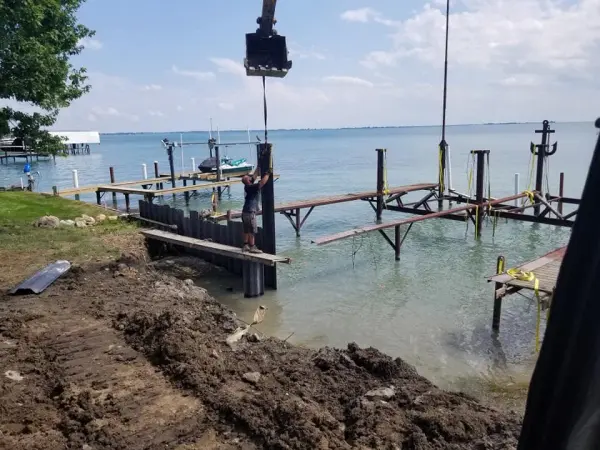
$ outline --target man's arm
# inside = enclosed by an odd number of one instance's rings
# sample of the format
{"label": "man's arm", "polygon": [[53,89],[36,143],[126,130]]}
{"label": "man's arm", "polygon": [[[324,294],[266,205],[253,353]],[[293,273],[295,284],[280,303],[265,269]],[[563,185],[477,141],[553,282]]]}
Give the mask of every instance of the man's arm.
{"label": "man's arm", "polygon": [[259,186],[259,188],[261,188],[267,183],[270,174],[268,172],[264,174],[258,184]]}

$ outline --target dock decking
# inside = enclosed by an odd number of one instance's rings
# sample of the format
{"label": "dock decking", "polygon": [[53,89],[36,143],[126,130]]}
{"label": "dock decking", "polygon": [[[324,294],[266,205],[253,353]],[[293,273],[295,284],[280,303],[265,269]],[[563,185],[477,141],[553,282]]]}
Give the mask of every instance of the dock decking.
{"label": "dock decking", "polygon": [[[360,192],[329,196],[320,197],[312,199],[293,201],[275,205],[275,212],[283,213],[288,211],[293,212],[297,210],[321,206],[360,200],[371,199],[378,196],[377,190]],[[431,183],[421,183],[389,188],[388,193],[389,196],[398,195],[416,191],[433,189],[437,188],[437,184]],[[235,219],[241,217],[242,211],[229,211],[228,213],[214,218],[218,220]],[[260,210],[257,215],[263,214]]]}
{"label": "dock decking", "polygon": [[232,258],[260,263],[269,266],[274,266],[278,263],[290,264],[290,259],[266,253],[253,253],[243,252],[240,248],[200,239],[184,236],[169,232],[158,230],[143,230],[141,232],[145,237],[176,245],[180,245],[189,248]]}
{"label": "dock decking", "polygon": [[[557,249],[535,260],[525,263],[515,269],[525,272],[532,272],[539,282],[538,290],[547,294],[552,294],[555,287],[557,279],[566,249],[566,246]],[[490,277],[488,281],[493,282],[512,287],[513,292],[522,289],[534,290],[534,281],[526,281],[515,279],[505,271],[501,274]]]}

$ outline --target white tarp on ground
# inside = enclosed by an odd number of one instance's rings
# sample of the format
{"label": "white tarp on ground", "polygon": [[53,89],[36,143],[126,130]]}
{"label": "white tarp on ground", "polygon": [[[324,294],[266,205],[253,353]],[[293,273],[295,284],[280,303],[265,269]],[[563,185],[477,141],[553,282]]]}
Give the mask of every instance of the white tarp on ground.
{"label": "white tarp on ground", "polygon": [[63,137],[65,144],[100,144],[100,137],[99,132],[95,131],[77,131],[73,132],[65,131],[50,131],[49,133],[54,136],[58,136]]}

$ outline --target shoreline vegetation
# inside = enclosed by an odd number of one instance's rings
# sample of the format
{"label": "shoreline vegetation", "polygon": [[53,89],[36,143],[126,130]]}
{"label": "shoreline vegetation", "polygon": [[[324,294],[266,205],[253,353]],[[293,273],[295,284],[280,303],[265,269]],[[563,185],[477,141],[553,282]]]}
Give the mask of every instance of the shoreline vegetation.
{"label": "shoreline vegetation", "polygon": [[[73,200],[23,192],[0,192],[0,234],[4,242],[1,251],[0,351],[5,372],[0,378],[0,447],[13,449],[116,448],[234,449],[456,449],[516,449],[522,413],[488,406],[468,395],[440,390],[404,361],[350,342],[346,349],[300,347],[262,334],[258,323],[236,342],[230,338],[247,324],[213,298],[201,285],[210,264],[179,254],[151,261],[136,223],[118,220],[83,228],[39,228],[31,224],[41,216],[51,215],[64,219],[107,212],[102,208]],[[39,296],[7,296],[8,289],[55,259],[70,259],[73,268]]]}

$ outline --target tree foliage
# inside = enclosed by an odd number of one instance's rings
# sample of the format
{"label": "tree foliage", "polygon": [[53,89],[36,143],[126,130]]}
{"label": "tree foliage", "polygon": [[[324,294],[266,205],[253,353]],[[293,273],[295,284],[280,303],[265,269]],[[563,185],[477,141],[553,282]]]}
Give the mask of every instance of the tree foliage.
{"label": "tree foliage", "polygon": [[80,53],[83,48],[81,44],[82,39],[93,36],[94,32],[78,22],[76,13],[85,0],[0,0],[0,99],[17,101],[22,105],[31,105],[40,112],[27,112],[7,107],[0,109],[0,135],[11,134],[16,137],[24,139],[27,144],[35,146],[36,150],[54,153],[62,146],[59,139],[50,135],[42,128],[53,125],[57,118],[59,109],[66,107],[74,100],[80,97],[91,88],[86,82],[85,68],[76,68],[70,62],[71,57]]}

